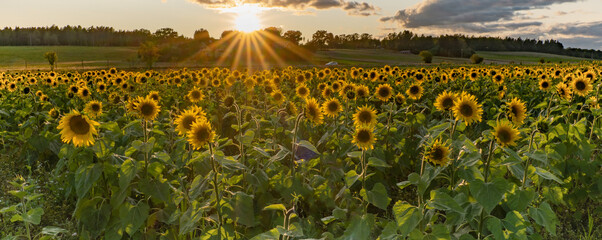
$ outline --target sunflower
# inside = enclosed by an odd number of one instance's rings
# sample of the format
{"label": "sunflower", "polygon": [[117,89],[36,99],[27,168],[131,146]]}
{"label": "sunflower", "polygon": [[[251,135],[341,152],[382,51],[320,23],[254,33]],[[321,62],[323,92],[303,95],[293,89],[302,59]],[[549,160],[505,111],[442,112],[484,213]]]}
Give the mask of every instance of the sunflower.
{"label": "sunflower", "polygon": [[97,135],[97,131],[95,127],[100,124],[88,118],[88,117],[79,113],[78,111],[74,110],[74,111],[61,118],[57,129],[61,130],[61,138],[63,142],[68,143],[72,141],[75,146],[89,146],[94,144],[94,140],[93,136]]}
{"label": "sunflower", "polygon": [[77,93],[80,98],[85,99],[89,98],[90,96],[90,92],[88,88],[84,86],[84,87],[79,88],[78,92]]}
{"label": "sunflower", "polygon": [[399,105],[400,105],[404,104],[406,100],[405,96],[401,93],[397,93],[399,94],[396,94],[395,99],[395,103]]}
{"label": "sunflower", "polygon": [[432,145],[429,150],[427,154],[426,159],[430,162],[435,165],[441,166],[445,166],[448,164],[449,160],[449,154],[450,152],[449,147],[444,144],[441,143],[439,139],[437,139]]}
{"label": "sunflower", "polygon": [[393,95],[393,90],[389,84],[382,84],[378,86],[376,90],[375,95],[378,99],[384,102],[387,102]]}
{"label": "sunflower", "polygon": [[85,112],[93,118],[95,118],[102,114],[102,103],[98,101],[94,100],[87,103],[85,109],[84,107],[84,112]]}
{"label": "sunflower", "polygon": [[599,101],[597,97],[595,97],[593,96],[589,98],[590,107],[593,109],[598,109],[600,108]]}
{"label": "sunflower", "polygon": [[558,83],[556,87],[558,94],[563,98],[567,100],[570,100],[572,96],[572,92],[571,90],[567,85],[563,83]]}
{"label": "sunflower", "polygon": [[550,89],[551,84],[549,80],[547,79],[541,79],[539,82],[539,89],[543,90],[544,91],[548,91],[546,90]]}
{"label": "sunflower", "polygon": [[357,129],[356,129],[355,133],[353,137],[352,143],[355,143],[358,147],[359,148],[363,150],[373,149],[373,144],[375,143],[376,139],[373,132],[372,128],[366,127],[361,127]]}
{"label": "sunflower", "polygon": [[367,86],[363,85],[358,85],[356,88],[356,96],[359,98],[365,98],[369,96],[369,88]]}
{"label": "sunflower", "polygon": [[409,97],[410,98],[416,100],[420,99],[423,93],[423,89],[421,85],[416,83],[414,83],[407,89],[406,93]]}
{"label": "sunflower", "polygon": [[575,77],[571,83],[572,88],[575,93],[581,96],[586,96],[592,89],[593,88],[589,78],[585,77]]}
{"label": "sunflower", "polygon": [[358,107],[357,113],[353,114],[354,123],[356,127],[372,127],[377,124],[377,119],[376,110],[370,106],[366,105],[362,107]]}
{"label": "sunflower", "polygon": [[451,109],[454,105],[454,101],[457,99],[456,94],[449,92],[446,89],[443,93],[439,94],[439,95],[436,99],[434,105],[438,110],[443,111],[447,111]]}
{"label": "sunflower", "polygon": [[326,99],[332,97],[334,93],[334,91],[329,87],[325,87],[322,91],[322,97]]}
{"label": "sunflower", "polygon": [[504,80],[504,76],[500,74],[497,74],[493,76],[493,80],[496,84],[501,85],[499,84],[503,84]]}
{"label": "sunflower", "polygon": [[278,90],[274,90],[271,94],[271,96],[274,100],[277,105],[279,105],[283,103],[286,99],[286,98],[283,93],[280,90],[276,89]]}
{"label": "sunflower", "polygon": [[457,120],[464,120],[467,126],[474,122],[479,122],[482,120],[481,117],[483,111],[481,105],[476,100],[475,96],[467,93],[463,92],[460,97],[457,98],[454,102],[454,106],[452,109],[455,116]]}
{"label": "sunflower", "polygon": [[207,144],[213,142],[215,137],[215,133],[212,128],[209,122],[205,119],[201,119],[196,121],[191,125],[190,129],[187,133],[188,141],[193,147],[195,150],[201,148]]}
{"label": "sunflower", "polygon": [[325,103],[324,102],[322,108],[326,115],[330,117],[335,117],[342,111],[342,107],[338,99],[333,98],[329,98]]}
{"label": "sunflower", "polygon": [[196,87],[195,87],[191,90],[190,90],[187,96],[190,101],[193,102],[197,102],[203,100],[204,96],[200,89]]}
{"label": "sunflower", "polygon": [[497,123],[497,124],[494,128],[494,135],[498,144],[502,146],[503,147],[516,145],[515,141],[516,141],[520,138],[519,133],[519,131],[512,126],[509,122],[505,121],[502,121]]}
{"label": "sunflower", "polygon": [[156,102],[160,102],[160,95],[158,91],[150,91],[147,96],[156,101]]}
{"label": "sunflower", "polygon": [[53,119],[54,119],[58,118],[59,114],[59,112],[56,108],[52,108],[48,113],[49,116]]}
{"label": "sunflower", "polygon": [[176,129],[177,130],[179,135],[184,136],[190,131],[193,123],[199,119],[203,120],[207,120],[206,119],[193,109],[188,109],[183,112],[177,117],[175,121]]}
{"label": "sunflower", "polygon": [[510,117],[513,123],[518,125],[522,124],[524,120],[526,117],[526,110],[525,103],[519,99],[515,97],[511,101],[508,105],[508,114]]}
{"label": "sunflower", "polygon": [[139,115],[141,117],[145,119],[146,120],[151,121],[155,119],[160,111],[160,107],[156,101],[149,97],[143,98],[144,97],[139,97],[136,99],[137,103],[135,105],[135,109]]}
{"label": "sunflower", "polygon": [[296,92],[297,96],[298,96],[303,99],[308,97],[310,93],[310,91],[305,84],[301,84],[296,88]]}
{"label": "sunflower", "polygon": [[316,99],[312,98],[308,98],[305,107],[305,118],[317,125],[321,124],[323,120],[323,116],[322,109],[320,108],[318,103]]}
{"label": "sunflower", "polygon": [[235,98],[231,95],[226,95],[223,99],[223,104],[226,108],[230,109],[234,104],[235,102]]}

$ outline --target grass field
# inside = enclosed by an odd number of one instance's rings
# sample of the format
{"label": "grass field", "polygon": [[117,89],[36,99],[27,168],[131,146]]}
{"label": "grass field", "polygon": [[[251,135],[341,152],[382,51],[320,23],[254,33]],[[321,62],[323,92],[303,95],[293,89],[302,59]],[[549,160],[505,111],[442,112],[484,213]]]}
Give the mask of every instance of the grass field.
{"label": "grass field", "polygon": [[[0,69],[7,70],[39,69],[43,70],[49,67],[43,56],[44,52],[55,51],[58,55],[58,68],[77,69],[88,69],[112,67],[130,68],[144,66],[137,58],[137,47],[94,47],[72,46],[0,46]],[[323,65],[328,62],[335,61],[342,65],[364,66],[393,65],[418,65],[423,64],[420,56],[412,54],[404,54],[393,50],[377,49],[336,49],[316,52],[313,59],[313,65]],[[527,52],[478,52],[479,55],[485,58],[485,63],[505,64],[510,63],[522,63],[526,64],[537,63],[541,58],[553,62],[577,62],[589,59],[541,53]],[[439,57],[435,56],[432,60],[434,64],[446,63],[455,64],[462,64],[469,63],[470,59],[460,58]],[[194,67],[197,63],[157,63],[158,67]],[[290,65],[300,65],[294,63]]]}

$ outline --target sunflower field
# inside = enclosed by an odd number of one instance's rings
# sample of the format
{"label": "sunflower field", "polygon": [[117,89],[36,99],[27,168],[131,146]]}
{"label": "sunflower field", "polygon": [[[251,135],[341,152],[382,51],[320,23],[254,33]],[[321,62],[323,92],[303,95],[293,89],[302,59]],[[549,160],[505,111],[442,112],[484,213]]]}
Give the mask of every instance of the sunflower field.
{"label": "sunflower field", "polygon": [[0,239],[384,239],[542,239],[571,238],[592,239],[602,235],[594,226],[602,214],[602,110],[599,103],[602,75],[602,62],[584,62],[579,64],[503,65],[474,65],[419,67],[337,68],[289,68],[251,72],[216,68],[151,71],[126,71],[115,69],[80,72],[0,72]]}

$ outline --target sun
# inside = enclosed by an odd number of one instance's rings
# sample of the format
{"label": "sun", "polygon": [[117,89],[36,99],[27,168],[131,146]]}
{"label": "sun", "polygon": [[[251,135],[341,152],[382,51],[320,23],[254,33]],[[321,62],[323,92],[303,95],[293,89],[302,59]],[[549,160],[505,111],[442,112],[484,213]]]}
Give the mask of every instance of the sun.
{"label": "sun", "polygon": [[261,21],[259,15],[264,9],[258,5],[252,4],[245,4],[230,9],[228,10],[236,14],[236,17],[234,21],[235,26],[234,26],[236,30],[247,33],[250,33],[261,29],[262,27]]}

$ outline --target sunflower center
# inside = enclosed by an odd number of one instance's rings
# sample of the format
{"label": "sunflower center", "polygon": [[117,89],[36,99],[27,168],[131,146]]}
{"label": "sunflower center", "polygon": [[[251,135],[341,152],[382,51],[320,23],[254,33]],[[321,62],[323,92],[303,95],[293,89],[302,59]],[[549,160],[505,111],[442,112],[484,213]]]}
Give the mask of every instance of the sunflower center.
{"label": "sunflower center", "polygon": [[448,109],[452,107],[453,105],[453,99],[449,97],[443,99],[442,104],[443,108]]}
{"label": "sunflower center", "polygon": [[548,82],[544,81],[545,82],[542,82],[541,86],[544,88],[548,88],[549,85]]}
{"label": "sunflower center", "polygon": [[372,116],[370,112],[368,111],[361,111],[358,116],[359,120],[363,123],[368,123],[372,121]]}
{"label": "sunflower center", "polygon": [[370,141],[371,138],[370,133],[368,130],[362,129],[363,130],[359,130],[357,134],[357,138],[358,142],[362,143],[366,143]]}
{"label": "sunflower center", "polygon": [[191,91],[191,96],[195,99],[201,98],[200,97],[200,92],[198,91],[193,91],[192,93]]}
{"label": "sunflower center", "polygon": [[300,96],[301,95],[305,95],[307,93],[307,89],[305,88],[300,88],[299,91]]}
{"label": "sunflower center", "polygon": [[153,105],[149,103],[144,103],[140,108],[140,110],[141,114],[145,116],[149,116],[153,114],[155,109]]}
{"label": "sunflower center", "polygon": [[100,111],[100,105],[98,104],[92,104],[91,107],[92,111],[96,112]]}
{"label": "sunflower center", "polygon": [[578,91],[579,89],[580,91],[585,89],[586,87],[586,86],[585,82],[581,81],[577,81],[575,85]]}
{"label": "sunflower center", "polygon": [[441,160],[443,157],[443,150],[441,148],[437,147],[433,149],[431,153],[431,156],[433,160]]}
{"label": "sunflower center", "polygon": [[338,111],[339,105],[335,102],[331,102],[327,105],[328,107],[329,112],[334,112]]}
{"label": "sunflower center", "polygon": [[512,114],[515,116],[519,115],[518,114],[518,106],[512,106],[511,109]]}
{"label": "sunflower center", "polygon": [[384,87],[382,88],[380,88],[379,91],[379,95],[382,97],[388,97],[390,93],[389,89]]}
{"label": "sunflower center", "polygon": [[182,121],[182,125],[186,130],[190,130],[192,125],[192,123],[197,119],[193,116],[186,116]]}
{"label": "sunflower center", "polygon": [[69,122],[69,126],[72,131],[78,135],[81,135],[88,134],[90,130],[90,125],[81,115],[77,115],[72,117]]}
{"label": "sunflower center", "polygon": [[419,87],[417,86],[412,86],[410,89],[410,94],[411,92],[414,96],[415,95],[419,93]]}
{"label": "sunflower center", "polygon": [[199,129],[198,129],[195,134],[196,140],[203,143],[209,140],[210,133],[208,128],[203,127]]}
{"label": "sunflower center", "polygon": [[469,117],[473,115],[473,108],[468,104],[461,104],[459,108],[460,112],[463,116],[465,116]]}
{"label": "sunflower center", "polygon": [[497,136],[500,141],[500,142],[505,143],[510,142],[511,138],[511,134],[509,130],[507,129],[501,129],[497,131]]}

